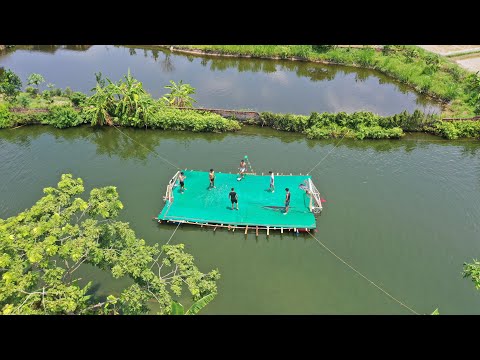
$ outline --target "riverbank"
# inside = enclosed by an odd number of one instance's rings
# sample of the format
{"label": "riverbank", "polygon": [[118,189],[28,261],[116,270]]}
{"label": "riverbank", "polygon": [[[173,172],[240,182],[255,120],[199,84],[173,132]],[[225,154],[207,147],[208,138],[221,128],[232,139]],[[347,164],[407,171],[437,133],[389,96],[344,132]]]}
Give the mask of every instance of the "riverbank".
{"label": "riverbank", "polygon": [[[391,116],[382,116],[369,112],[362,111],[349,114],[344,112],[334,113],[313,113],[309,116],[305,115],[285,114],[266,112],[261,113],[218,109],[183,109],[168,107],[159,107],[145,122],[122,122],[115,118],[103,124],[127,127],[141,127],[153,129],[200,132],[231,132],[239,130],[244,126],[252,126],[269,127],[279,131],[300,133],[311,139],[350,138],[359,140],[368,139],[398,139],[404,136],[406,132],[422,132],[439,136],[447,139],[470,138],[480,138],[480,121],[471,120],[459,121],[442,121],[435,115],[427,115],[417,110],[411,114],[405,112]],[[57,105],[46,108],[10,108],[4,103],[0,103],[0,128],[16,128],[28,125],[49,125],[59,128],[64,128],[78,126],[89,122],[85,107],[76,108],[65,105]]]}
{"label": "riverbank", "polygon": [[467,82],[470,73],[448,59],[434,54],[419,47],[406,45],[384,46],[382,50],[370,48],[342,48],[330,46],[292,45],[174,45],[168,46],[158,45],[161,47],[180,52],[216,56],[242,57],[292,60],[297,61],[308,61],[329,64],[338,64],[377,70],[418,91],[442,102],[443,117],[470,117],[475,115],[475,109],[469,100],[471,96]]}
{"label": "riverbank", "polygon": [[168,87],[172,92],[159,99],[155,99],[144,89],[142,84],[128,73],[116,83],[97,75],[97,84],[91,96],[68,89],[63,90],[52,86],[40,95],[37,88],[8,98],[0,98],[0,128],[15,128],[20,126],[37,124],[50,125],[59,128],[72,127],[87,123],[93,126],[115,125],[116,126],[200,132],[231,132],[240,130],[243,125],[267,126],[277,130],[301,133],[312,139],[342,138],[367,139],[399,139],[407,132],[424,132],[441,136],[448,139],[464,138],[480,138],[480,121],[459,121],[453,122],[441,121],[438,115],[426,114],[416,109],[413,113],[404,112],[389,116],[381,116],[367,111],[327,113],[313,112],[309,115],[302,115],[261,112],[191,108],[193,99],[184,92],[196,93],[189,84],[175,83]]}

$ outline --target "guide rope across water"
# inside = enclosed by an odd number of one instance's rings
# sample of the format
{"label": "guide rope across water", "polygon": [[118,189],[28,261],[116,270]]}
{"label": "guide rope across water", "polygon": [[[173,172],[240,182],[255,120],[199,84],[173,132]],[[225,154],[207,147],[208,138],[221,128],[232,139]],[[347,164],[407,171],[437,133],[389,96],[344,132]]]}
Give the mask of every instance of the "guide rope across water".
{"label": "guide rope across water", "polygon": [[337,255],[331,250],[309,231],[307,231],[309,235],[315,239],[318,243],[334,256],[340,261],[347,266],[352,270],[378,289],[390,298],[411,312],[417,315],[421,315],[420,314],[390,294],[378,285],[364,275]]}
{"label": "guide rope across water", "polygon": [[[330,249],[311,233],[311,231],[307,229],[306,232],[313,238],[325,249],[340,261],[375,287],[387,296],[414,314],[418,315],[420,314],[396,298],[371,280],[341,258]],[[117,126],[113,125],[118,131],[139,145],[148,150],[151,151],[162,160],[172,166],[177,170],[181,170],[181,168],[159,154],[155,150],[147,148],[146,146],[129,136],[118,128]],[[334,151],[342,141],[348,133],[348,131],[326,155],[306,174],[308,175]],[[172,219],[171,222],[177,222],[177,225],[166,243],[167,246],[182,223],[186,221],[176,221]],[[251,173],[255,173],[254,172],[249,159],[245,154],[244,159]],[[162,249],[152,265],[152,267],[156,263],[163,252]],[[265,208],[277,208],[277,206],[262,206]],[[321,203],[326,200],[321,199]],[[245,233],[249,227],[247,225]],[[257,237],[258,235],[258,225],[257,227]],[[268,226],[267,228],[267,236],[268,234]],[[305,188],[301,189],[305,191]],[[279,205],[278,208],[282,208]]]}
{"label": "guide rope across water", "polygon": [[163,157],[159,154],[154,149],[150,149],[138,141],[137,141],[125,133],[120,130],[117,126],[113,124],[112,126],[122,134],[124,135],[131,140],[144,148],[152,152],[157,155],[160,159],[172,166],[178,170],[181,170],[181,168],[171,162],[167,159]]}

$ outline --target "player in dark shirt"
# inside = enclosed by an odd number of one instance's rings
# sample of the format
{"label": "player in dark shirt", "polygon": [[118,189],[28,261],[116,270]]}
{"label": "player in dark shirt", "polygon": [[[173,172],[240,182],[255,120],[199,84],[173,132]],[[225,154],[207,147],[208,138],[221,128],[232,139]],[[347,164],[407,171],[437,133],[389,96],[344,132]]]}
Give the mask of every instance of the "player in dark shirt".
{"label": "player in dark shirt", "polygon": [[289,188],[284,189],[286,190],[285,206],[285,210],[284,214],[285,216],[288,212],[290,203],[290,193]]}
{"label": "player in dark shirt", "polygon": [[236,204],[236,208],[238,211],[238,196],[234,189],[235,188],[231,188],[231,193],[230,191],[229,195],[232,205],[232,211],[234,208],[234,204]]}

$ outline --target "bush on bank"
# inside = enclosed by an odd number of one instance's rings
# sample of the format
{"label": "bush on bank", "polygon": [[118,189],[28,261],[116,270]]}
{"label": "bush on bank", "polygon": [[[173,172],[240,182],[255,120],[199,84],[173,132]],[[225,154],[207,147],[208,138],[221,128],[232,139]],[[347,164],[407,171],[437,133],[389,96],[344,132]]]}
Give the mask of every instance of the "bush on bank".
{"label": "bush on bank", "polygon": [[309,116],[304,115],[278,114],[267,112],[262,112],[260,118],[260,124],[269,126],[278,130],[304,133],[308,138],[315,139],[320,139],[343,136],[352,138],[363,139],[372,139],[399,138],[404,135],[404,131],[428,131],[428,126],[430,126],[438,121],[438,116],[434,115],[427,115],[416,109],[412,114],[405,112],[391,116],[380,116],[370,112],[362,111],[349,114],[344,112],[334,113],[318,113],[314,112]]}

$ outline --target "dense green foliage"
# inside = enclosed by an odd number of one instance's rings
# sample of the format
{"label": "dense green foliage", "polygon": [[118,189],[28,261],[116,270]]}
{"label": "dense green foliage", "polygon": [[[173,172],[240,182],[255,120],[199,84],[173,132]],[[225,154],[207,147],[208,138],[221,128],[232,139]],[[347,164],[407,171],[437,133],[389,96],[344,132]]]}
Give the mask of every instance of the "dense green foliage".
{"label": "dense green foliage", "polygon": [[464,278],[466,278],[470,277],[473,282],[474,282],[476,289],[480,290],[480,261],[479,261],[475,259],[474,258],[473,263],[464,263],[464,269],[463,274]]}
{"label": "dense green foliage", "polygon": [[183,305],[178,302],[174,301],[172,304],[172,308],[171,315],[195,315],[211,301],[215,298],[215,294],[208,294],[194,303],[189,309],[185,312]]}
{"label": "dense green foliage", "polygon": [[240,130],[241,127],[237,121],[224,118],[217,114],[192,110],[184,110],[163,106],[158,109],[149,120],[149,127],[165,130],[187,130],[197,132],[220,132]]}
{"label": "dense green foliage", "polygon": [[45,81],[44,77],[41,74],[33,73],[32,74],[28,76],[27,83],[29,85],[34,85],[36,88],[38,94],[40,84],[44,82],[46,82]]}
{"label": "dense green foliage", "polygon": [[97,82],[96,87],[91,90],[95,93],[86,100],[84,112],[87,119],[93,125],[100,125],[116,123],[126,126],[143,127],[148,127],[148,120],[160,105],[144,89],[142,83],[132,77],[129,70],[128,74],[122,79],[115,83],[107,78],[105,82],[101,77],[101,73],[97,78]]}
{"label": "dense green foliage", "polygon": [[0,94],[4,94],[11,102],[17,96],[21,89],[22,83],[18,75],[9,69],[0,68]]}
{"label": "dense green foliage", "polygon": [[8,128],[11,127],[12,123],[11,116],[8,105],[0,103],[0,129],[4,128]]}
{"label": "dense green foliage", "polygon": [[469,99],[480,94],[480,90],[472,91],[468,86],[469,73],[450,60],[429,52],[417,46],[403,45],[385,45],[382,51],[378,51],[367,46],[359,48],[317,45],[175,45],[179,48],[197,49],[207,52],[213,52],[229,54],[248,55],[256,57],[262,57],[301,58],[313,61],[321,61],[349,65],[355,65],[378,70],[402,82],[411,86],[421,93],[425,93],[445,101],[455,101],[446,108],[446,115],[452,115],[464,117],[472,116],[475,108]]}
{"label": "dense green foliage", "polygon": [[[190,105],[190,94],[194,93],[194,89],[187,84],[171,82],[172,86],[167,86],[172,92],[159,100],[154,99],[144,89],[142,84],[129,73],[115,83],[108,79],[103,78],[101,73],[95,73],[97,83],[92,96],[88,97],[80,92],[73,92],[69,89],[63,93],[52,84],[42,93],[43,97],[30,96],[24,93],[18,95],[15,104],[32,108],[49,108],[49,113],[35,112],[9,113],[5,104],[0,109],[0,128],[4,128],[29,124],[49,124],[59,128],[75,126],[88,122],[94,125],[117,125],[168,130],[185,130],[197,132],[216,132],[235,131],[242,128],[237,121],[226,119],[217,114],[195,110],[178,109],[177,105]],[[308,138],[315,139],[342,137],[361,139],[372,139],[399,138],[404,135],[403,131],[421,131],[435,134],[448,139],[465,138],[480,138],[480,122],[469,121],[441,122],[436,115],[427,115],[417,110],[411,114],[404,112],[391,116],[382,116],[363,111],[348,114],[344,112],[336,113],[313,113],[309,116],[288,114],[261,113],[260,121],[252,120],[245,123],[266,125],[278,130],[304,133]],[[470,104],[480,107],[480,79],[476,73],[468,77],[466,89],[470,95]],[[429,66],[437,67],[440,60],[432,56],[428,61]],[[410,48],[409,57],[415,59],[420,53],[414,48]],[[394,47],[386,47],[384,51],[389,52],[396,51]],[[321,51],[326,52],[333,50],[328,46]],[[80,107],[80,111],[75,110],[72,105]],[[59,93],[67,97],[56,96]]]}
{"label": "dense green foliage", "polygon": [[45,124],[45,125],[49,124],[50,116],[48,112],[44,112],[40,113],[36,112],[24,112],[18,113],[10,113],[10,122],[9,120],[10,127],[12,127],[24,125]]}
{"label": "dense green foliage", "polygon": [[[171,314],[174,297],[180,297],[184,286],[188,289],[195,307],[192,311],[205,305],[217,292],[216,281],[220,276],[217,269],[204,274],[195,266],[193,256],[184,252],[184,245],[164,245],[159,249],[158,244],[149,247],[143,239],[138,239],[128,223],[115,220],[123,206],[114,186],[92,189],[87,200],[80,197],[84,190],[83,181],[67,174],[62,176],[57,188],[49,187],[44,189],[45,196],[30,208],[13,217],[0,221],[0,313],[5,314],[143,314],[149,311],[148,302],[152,302],[160,314]],[[131,285],[119,292],[100,298],[92,290],[93,279],[87,283],[81,281],[77,273],[84,263],[110,273],[115,279],[130,278]]]}
{"label": "dense green foliage", "polygon": [[24,108],[27,108],[32,102],[31,96],[28,96],[30,95],[26,93],[22,93],[17,96],[16,100],[19,105]]}
{"label": "dense green foliage", "polygon": [[443,121],[439,121],[434,123],[432,128],[434,134],[441,136],[447,139],[470,138],[475,138],[480,139],[480,121],[457,121],[451,122]]}
{"label": "dense green foliage", "polygon": [[166,94],[163,98],[166,103],[172,106],[183,107],[191,107],[196,100],[191,97],[190,94],[194,94],[196,90],[189,84],[184,84],[181,79],[178,84],[171,80],[169,85],[165,86],[165,88],[170,90],[170,93]]}
{"label": "dense green foliage", "polygon": [[[7,105],[3,105],[0,115],[0,127],[4,128],[30,124],[49,124],[59,128],[75,126],[88,122],[97,126],[114,124],[123,126],[153,128],[168,130],[186,130],[198,132],[214,132],[235,131],[241,128],[237,121],[226,119],[214,113],[190,110],[179,110],[176,106],[190,105],[193,100],[190,95],[196,91],[188,84],[170,82],[172,93],[167,95],[168,99],[172,100],[172,104],[164,98],[157,100],[153,99],[144,89],[142,83],[132,77],[129,71],[124,78],[115,83],[108,79],[103,79],[101,73],[95,73],[97,83],[93,95],[89,97],[80,92],[74,92],[68,88],[63,92],[52,84],[47,85],[48,90],[43,91],[41,97],[35,96],[38,92],[36,88],[30,87],[29,92],[20,94],[14,105],[32,109],[32,111],[9,113]],[[38,85],[41,75],[31,74],[29,83]],[[49,109],[48,113],[35,111],[36,108]],[[82,108],[78,112],[71,105]]]}
{"label": "dense green foliage", "polygon": [[64,94],[69,98],[74,106],[79,107],[84,106],[85,100],[86,102],[87,97],[84,93],[80,92],[75,92],[67,91],[68,87],[65,90]]}
{"label": "dense green foliage", "polygon": [[410,131],[423,131],[430,125],[436,122],[436,117],[432,115],[426,115],[417,110],[411,114],[405,112],[391,116],[381,116],[368,112],[356,112],[349,114],[344,112],[334,113],[313,113],[309,116],[302,115],[282,114],[277,114],[266,112],[261,113],[261,124],[266,125],[279,130],[305,133],[309,139],[318,139],[336,137],[348,137],[360,139],[368,138],[372,139],[395,138],[399,138],[404,135],[403,130]]}
{"label": "dense green foliage", "polygon": [[[144,89],[142,83],[132,77],[129,72],[124,78],[115,83],[108,79],[102,79],[101,74],[97,74],[97,85],[93,90],[94,94],[86,100],[84,110],[85,118],[93,125],[103,125],[108,123],[119,124],[125,126],[152,128],[167,130],[183,130],[213,132],[231,131],[240,130],[240,125],[235,121],[226,119],[216,114],[196,111],[180,110],[165,104],[163,100],[154,100]],[[174,99],[178,99],[180,95],[175,93]],[[180,82],[180,87],[187,85]],[[177,105],[176,100],[172,104]]]}
{"label": "dense green foliage", "polygon": [[468,100],[467,100],[470,105],[474,107],[474,111],[476,115],[480,115],[480,79],[479,72],[477,72],[477,73],[469,75],[466,80],[466,87],[468,91]]}
{"label": "dense green foliage", "polygon": [[55,106],[51,108],[47,118],[47,123],[54,126],[58,128],[65,128],[70,127],[77,126],[85,122],[80,113],[70,106]]}

